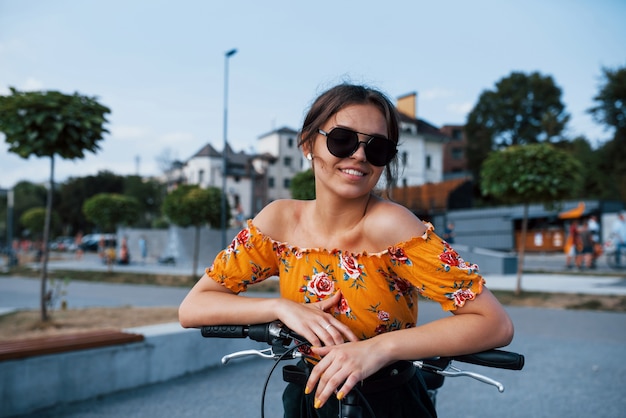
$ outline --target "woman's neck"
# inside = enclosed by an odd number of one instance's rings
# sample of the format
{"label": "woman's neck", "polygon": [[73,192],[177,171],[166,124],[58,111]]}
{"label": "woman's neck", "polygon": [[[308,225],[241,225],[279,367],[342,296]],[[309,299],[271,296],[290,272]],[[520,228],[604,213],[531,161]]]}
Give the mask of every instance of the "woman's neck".
{"label": "woman's neck", "polygon": [[368,194],[355,199],[337,199],[333,197],[319,197],[312,202],[310,218],[312,222],[320,232],[325,232],[330,236],[335,235],[339,235],[353,231],[361,225],[366,215],[371,200],[375,198]]}

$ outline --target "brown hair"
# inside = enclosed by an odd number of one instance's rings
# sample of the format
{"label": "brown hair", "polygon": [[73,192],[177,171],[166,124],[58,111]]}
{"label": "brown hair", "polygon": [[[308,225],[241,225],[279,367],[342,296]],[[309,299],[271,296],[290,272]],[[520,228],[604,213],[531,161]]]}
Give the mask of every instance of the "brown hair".
{"label": "brown hair", "polygon": [[[363,104],[370,104],[375,106],[382,112],[387,124],[387,137],[398,145],[399,131],[399,126],[397,110],[388,98],[382,92],[366,86],[349,84],[340,84],[322,93],[313,103],[305,118],[300,135],[299,147],[306,144],[311,148],[321,126],[334,115],[344,108],[352,105]],[[397,154],[392,161],[385,166],[386,187],[390,188],[394,185],[397,171]]]}

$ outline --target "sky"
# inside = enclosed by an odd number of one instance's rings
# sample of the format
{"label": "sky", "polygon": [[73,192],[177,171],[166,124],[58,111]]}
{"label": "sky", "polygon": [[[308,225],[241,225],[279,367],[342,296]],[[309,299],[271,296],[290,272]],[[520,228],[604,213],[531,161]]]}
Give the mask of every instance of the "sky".
{"label": "sky", "polygon": [[[418,117],[437,126],[463,123],[483,91],[495,89],[496,82],[516,71],[551,76],[562,91],[562,100],[571,116],[567,136],[585,135],[595,145],[610,139],[611,135],[586,112],[593,104],[602,79],[602,68],[616,69],[626,66],[626,1],[620,0],[440,0],[386,0],[247,1],[161,0],[0,0],[0,95],[8,95],[10,86],[22,91],[53,90],[92,97],[111,109],[100,151],[77,160],[55,160],[55,181],[96,174],[105,169],[120,175],[160,175],[163,159],[187,160],[208,143],[221,150],[224,142],[225,66],[228,61],[227,140],[236,151],[252,152],[259,137],[281,127],[299,129],[307,108],[318,94],[341,81],[366,84],[384,91],[392,100],[415,91],[418,95]],[[0,188],[10,188],[20,181],[45,182],[50,176],[49,158],[21,158],[11,152],[0,133]],[[235,47],[238,52],[227,60],[224,54]]]}

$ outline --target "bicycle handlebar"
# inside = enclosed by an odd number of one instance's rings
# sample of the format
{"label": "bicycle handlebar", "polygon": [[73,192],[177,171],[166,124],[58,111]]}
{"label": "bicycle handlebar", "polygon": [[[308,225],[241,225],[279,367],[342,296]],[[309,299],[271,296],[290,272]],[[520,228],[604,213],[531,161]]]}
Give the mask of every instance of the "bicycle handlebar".
{"label": "bicycle handlebar", "polygon": [[[204,338],[249,338],[259,342],[263,342],[271,344],[273,340],[288,340],[293,339],[305,343],[307,342],[305,338],[295,333],[277,321],[268,323],[248,325],[229,325],[207,326],[201,327],[201,333]],[[517,353],[496,349],[490,349],[482,352],[464,355],[459,355],[436,359],[427,359],[423,360],[425,363],[436,364],[442,361],[447,362],[453,360],[487,367],[514,370],[521,370],[524,365],[524,356]]]}

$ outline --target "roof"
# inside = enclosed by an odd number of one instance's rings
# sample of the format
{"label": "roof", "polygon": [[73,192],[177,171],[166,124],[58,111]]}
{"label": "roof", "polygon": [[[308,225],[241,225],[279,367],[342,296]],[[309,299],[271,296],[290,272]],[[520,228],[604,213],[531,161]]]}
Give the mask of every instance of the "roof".
{"label": "roof", "polygon": [[197,157],[221,157],[221,152],[219,152],[209,143],[208,143],[203,147],[191,157],[189,158],[191,159]]}
{"label": "roof", "polygon": [[425,120],[413,118],[403,113],[399,112],[400,118],[400,122],[412,124],[417,126],[417,130],[418,134],[425,134],[434,136],[440,139],[448,139],[449,136],[441,132],[440,129]]}
{"label": "roof", "polygon": [[448,205],[448,201],[450,194],[460,186],[470,180],[467,178],[458,178],[436,183],[429,183],[417,186],[399,187],[394,188],[393,193],[393,200],[402,205],[415,212],[429,212],[435,210],[446,210]]}
{"label": "roof", "polygon": [[295,135],[299,134],[299,131],[298,131],[286,126],[283,126],[283,127],[276,129],[266,133],[259,136],[258,139],[260,139],[273,134],[290,134]]}

